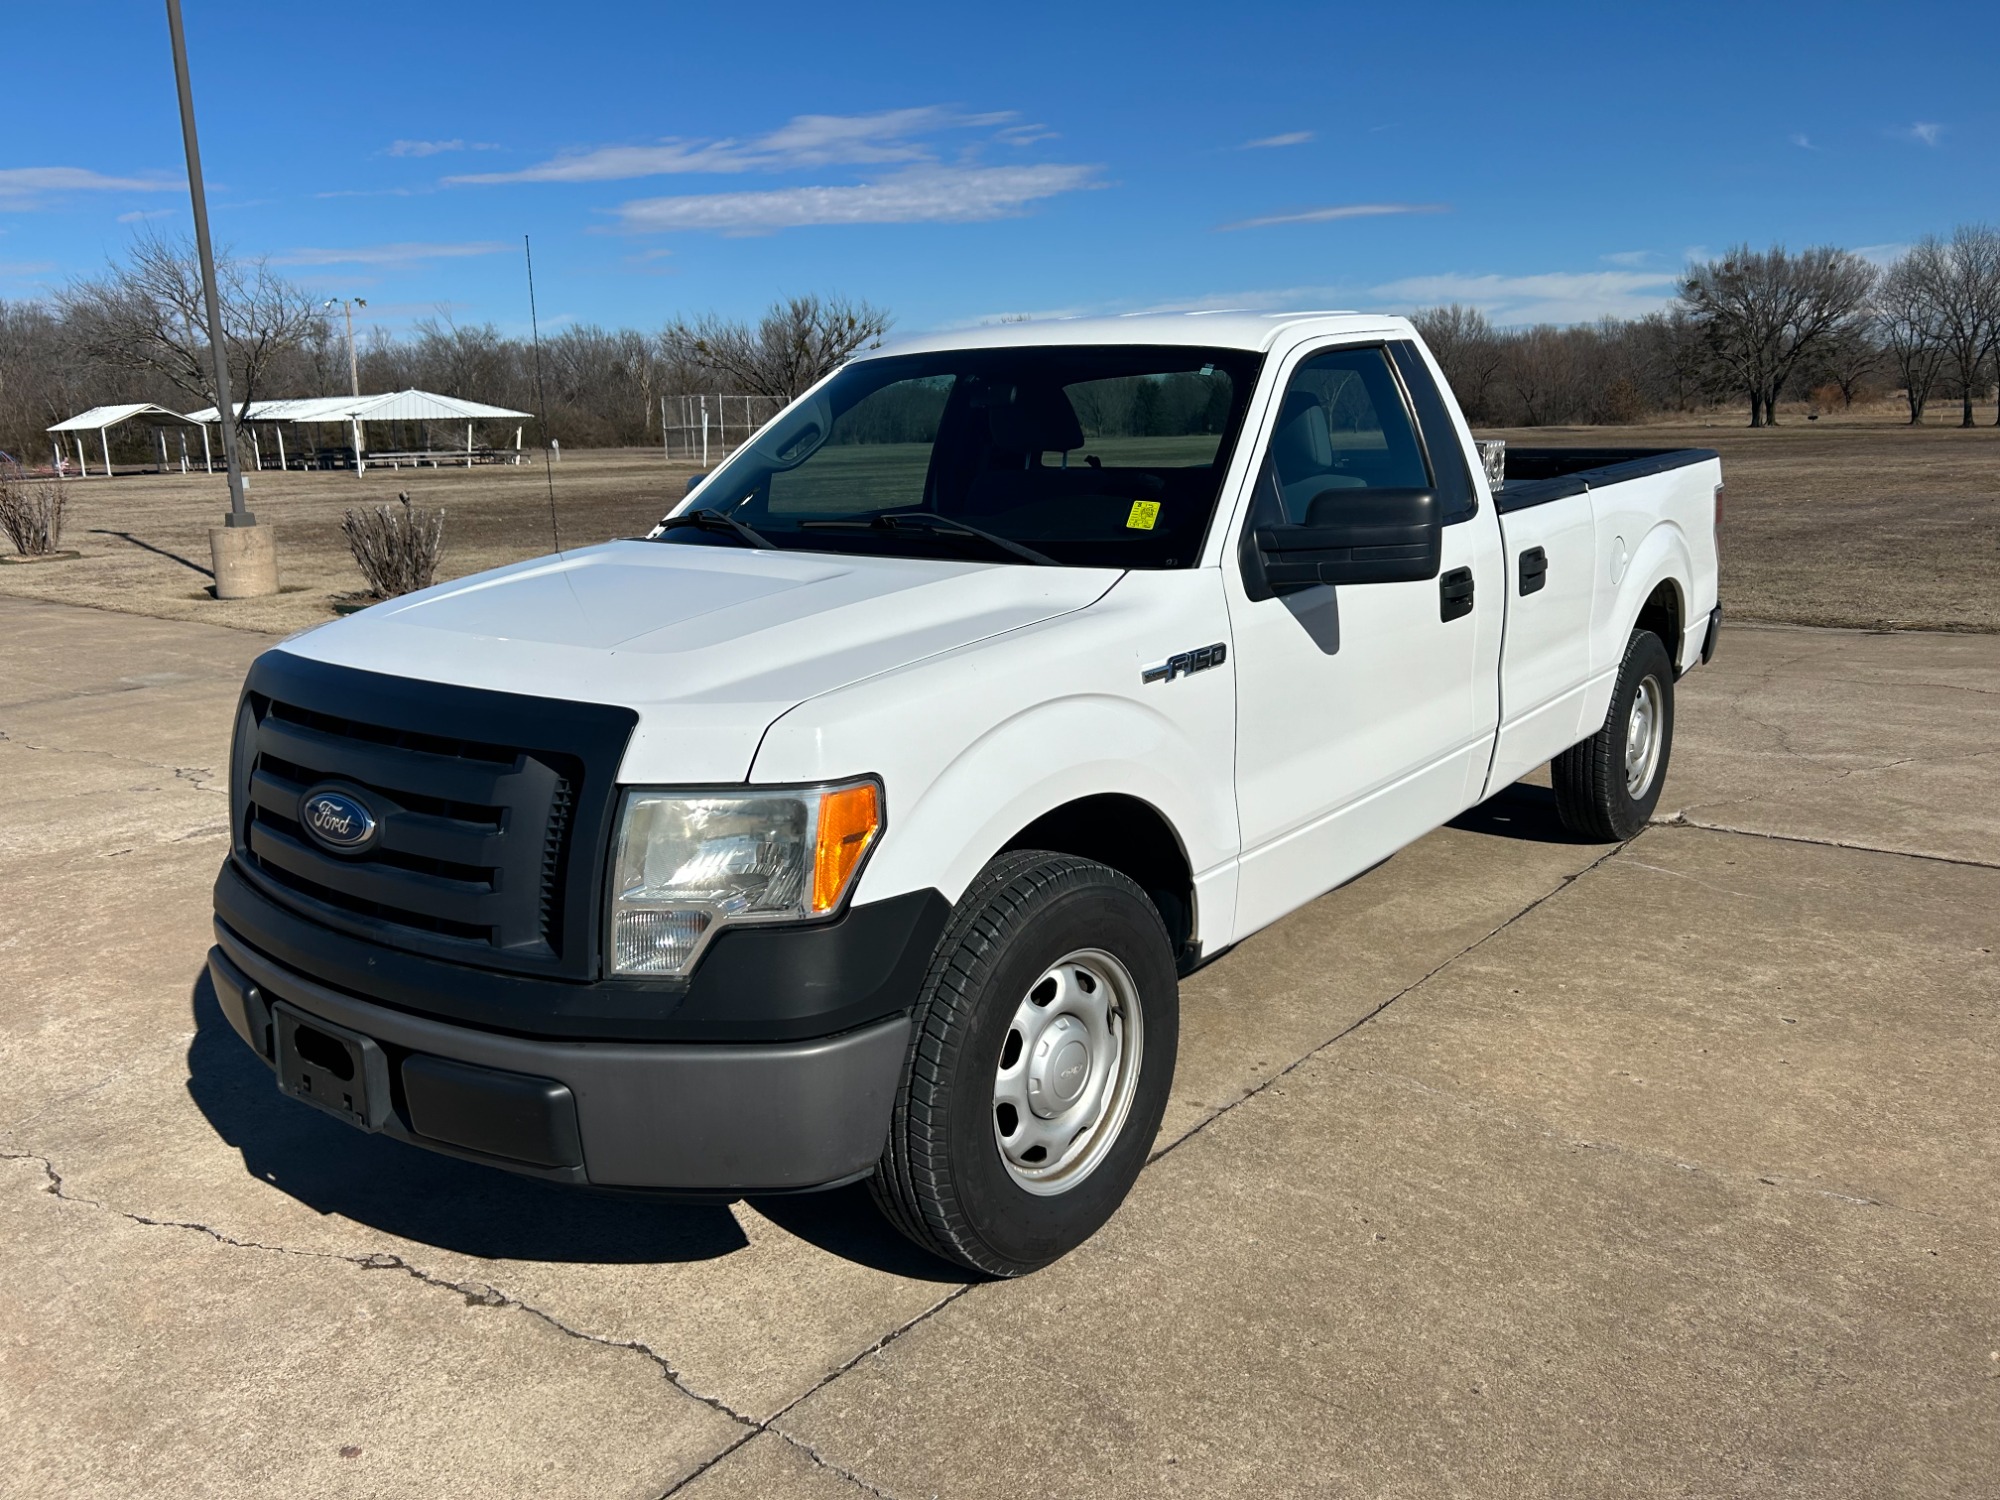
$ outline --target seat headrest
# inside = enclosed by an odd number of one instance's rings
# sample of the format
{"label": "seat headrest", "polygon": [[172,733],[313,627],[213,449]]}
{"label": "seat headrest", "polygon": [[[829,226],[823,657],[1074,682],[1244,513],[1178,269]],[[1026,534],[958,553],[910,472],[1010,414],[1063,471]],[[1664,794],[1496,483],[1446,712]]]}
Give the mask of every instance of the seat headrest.
{"label": "seat headrest", "polygon": [[1015,386],[1003,393],[997,392],[988,410],[989,429],[993,447],[1000,452],[1034,454],[1046,452],[1065,452],[1081,447],[1084,440],[1080,422],[1066,392],[1054,387]]}
{"label": "seat headrest", "polygon": [[1325,409],[1310,391],[1294,390],[1287,395],[1281,408],[1278,426],[1272,440],[1271,453],[1280,483],[1288,484],[1313,475],[1325,473],[1332,467],[1332,444]]}

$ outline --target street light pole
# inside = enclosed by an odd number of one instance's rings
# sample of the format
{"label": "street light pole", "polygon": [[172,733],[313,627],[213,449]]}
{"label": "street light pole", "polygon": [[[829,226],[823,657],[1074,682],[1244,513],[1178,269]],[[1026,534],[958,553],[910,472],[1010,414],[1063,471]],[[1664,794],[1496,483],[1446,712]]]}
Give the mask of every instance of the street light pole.
{"label": "street light pole", "polygon": [[323,306],[329,309],[338,303],[345,309],[347,350],[349,359],[351,395],[359,399],[358,367],[352,320],[352,310],[357,306],[364,308],[368,305],[363,298],[327,299]]}
{"label": "street light pole", "polygon": [[247,508],[240,465],[218,293],[179,0],[166,1],[198,252],[201,265],[209,337],[231,505],[226,524],[231,527],[255,526],[255,516]]}
{"label": "street light pole", "polygon": [[258,525],[245,500],[245,484],[239,460],[235,406],[231,398],[225,332],[221,317],[179,0],[166,0],[196,235],[231,504],[224,525],[209,528],[215,598],[222,600],[277,595],[279,584],[273,528]]}

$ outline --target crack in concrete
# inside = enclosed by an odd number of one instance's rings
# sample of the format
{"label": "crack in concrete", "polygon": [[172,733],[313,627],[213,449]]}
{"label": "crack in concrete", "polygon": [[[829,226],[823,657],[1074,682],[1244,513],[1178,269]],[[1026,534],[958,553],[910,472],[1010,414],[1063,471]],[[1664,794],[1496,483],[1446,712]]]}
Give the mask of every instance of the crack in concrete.
{"label": "crack in concrete", "polygon": [[1876,846],[1841,840],[1737,828],[1697,821],[1684,811],[1650,825],[1656,827],[1684,827],[1739,836],[1797,843],[1856,852],[1865,852],[1974,868],[2000,869],[2000,862]]}
{"label": "crack in concrete", "polygon": [[1514,1131],[1532,1131],[1535,1135],[1565,1147],[1648,1161],[1744,1186],[1752,1183],[1826,1197],[1854,1206],[1877,1207],[1942,1221],[1946,1217],[1933,1210],[1916,1208],[1881,1198],[1827,1188],[1777,1174],[1775,1170],[1727,1169],[1692,1161],[1659,1148],[1618,1141],[1577,1137],[1544,1119],[1523,1119],[1505,1111],[1497,1102],[1478,1096],[1424,1082],[1404,1074],[1374,1069],[1354,1070],[1383,1082],[1445,1101],[1492,1124]]}
{"label": "crack in concrete", "polygon": [[[974,1289],[977,1283],[965,1283],[955,1288],[920,1313],[898,1325],[826,1373],[803,1392],[758,1424],[760,1431],[766,1431],[805,1454],[813,1463],[884,1500],[896,1500],[891,1493],[831,1460],[804,1439],[778,1426],[780,1420],[838,1379]],[[707,1461],[665,1493],[662,1500],[680,1490],[749,1441],[754,1432]]]}
{"label": "crack in concrete", "polygon": [[1824,773],[1819,779],[1803,778],[1765,791],[1705,804],[1691,804],[1680,810],[1684,814],[1705,808],[1712,809],[1745,806],[1798,790],[1819,790],[1858,774],[1874,774],[1910,764],[1945,765],[1961,763],[2000,754],[2000,748],[1954,754],[1905,756],[1877,764],[1853,766],[1842,769],[1822,767]]}
{"label": "crack in concrete", "polygon": [[39,744],[18,738],[6,730],[0,730],[0,742],[33,752],[57,755],[86,756],[112,760],[170,774],[173,779],[189,782],[198,791],[227,793],[226,777],[220,775],[211,767],[192,767],[174,766],[102,749]]}
{"label": "crack in concrete", "polygon": [[147,679],[122,682],[114,687],[64,692],[42,697],[11,701],[0,705],[0,712],[10,713],[32,708],[117,696],[164,687],[176,687],[200,681],[201,677],[194,673],[154,674]]}
{"label": "crack in concrete", "polygon": [[544,1309],[482,1281],[462,1281],[434,1273],[388,1251],[357,1254],[302,1249],[237,1238],[200,1222],[155,1217],[126,1210],[70,1192],[62,1175],[49,1157],[30,1151],[0,1150],[0,1160],[38,1163],[47,1179],[43,1190],[64,1202],[111,1214],[138,1225],[197,1232],[227,1247],[348,1265],[363,1270],[398,1271],[421,1284],[458,1294],[468,1305],[520,1311],[569,1338],[636,1354],[652,1363],[673,1389],[722,1415],[745,1429],[740,1437],[673,1484],[663,1495],[673,1494],[764,1431],[804,1453],[815,1464],[884,1500],[896,1500],[890,1493],[822,1455],[813,1445],[775,1426],[779,1418],[972,1288],[970,1284],[958,1287],[930,1307],[897,1326],[830,1371],[769,1418],[760,1419],[694,1387],[671,1361],[643,1340],[615,1338],[576,1327]]}
{"label": "crack in concrete", "polygon": [[[92,1094],[125,1076],[122,1070],[106,1075],[95,1082],[66,1091],[46,1100],[30,1114],[10,1122],[3,1128],[10,1134],[20,1130],[52,1111],[75,1100]],[[177,1038],[174,1045],[185,1047],[185,1038]]]}
{"label": "crack in concrete", "polygon": [[1447,958],[1321,1043],[1314,1046],[1234,1100],[1214,1110],[1174,1140],[1152,1152],[1147,1159],[1148,1167],[1175,1151],[1229,1113],[1256,1098],[1301,1067],[1375,1019],[1406,996],[1421,988],[1445,969],[1475,951],[1623,851],[1647,832],[1643,828],[1639,834],[1609,849],[1580,870],[1567,876],[1521,909]]}

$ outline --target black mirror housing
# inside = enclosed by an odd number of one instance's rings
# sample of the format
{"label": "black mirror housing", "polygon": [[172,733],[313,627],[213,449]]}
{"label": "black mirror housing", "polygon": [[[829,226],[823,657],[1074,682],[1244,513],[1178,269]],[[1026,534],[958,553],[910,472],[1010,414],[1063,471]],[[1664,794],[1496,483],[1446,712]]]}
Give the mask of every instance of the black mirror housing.
{"label": "black mirror housing", "polygon": [[1428,489],[1342,489],[1325,492],[1313,499],[1304,525],[1257,526],[1254,531],[1255,550],[1271,593],[1278,596],[1322,584],[1357,584],[1422,581],[1437,577],[1441,569],[1442,528],[1436,494]]}
{"label": "black mirror housing", "polygon": [[690,494],[707,478],[710,471],[701,471],[690,476],[687,481],[684,494]]}

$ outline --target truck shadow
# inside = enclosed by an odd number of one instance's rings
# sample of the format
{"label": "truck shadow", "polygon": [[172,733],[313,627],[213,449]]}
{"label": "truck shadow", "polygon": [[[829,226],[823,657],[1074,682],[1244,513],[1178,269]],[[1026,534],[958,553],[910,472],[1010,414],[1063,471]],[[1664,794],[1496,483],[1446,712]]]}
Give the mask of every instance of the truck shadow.
{"label": "truck shadow", "polygon": [[[566,1187],[431,1153],[388,1137],[364,1134],[278,1094],[269,1070],[238,1037],[222,1013],[205,969],[191,990],[195,1034],[187,1054],[189,1097],[252,1175],[321,1214],[336,1214],[405,1239],[477,1257],[562,1263],[635,1264],[689,1262],[719,1258],[748,1248],[749,1241],[728,1206]],[[750,1205],[771,1222],[832,1254],[891,1273],[931,1280],[954,1280],[947,1268],[907,1243],[874,1213],[863,1187],[804,1198],[757,1199]]]}
{"label": "truck shadow", "polygon": [[1497,837],[1549,844],[1586,845],[1597,841],[1569,832],[1561,822],[1553,789],[1524,782],[1516,782],[1450,821],[1449,828]]}

